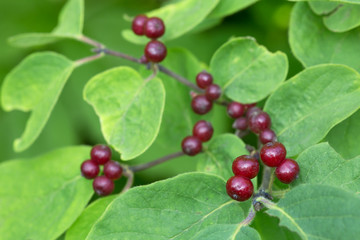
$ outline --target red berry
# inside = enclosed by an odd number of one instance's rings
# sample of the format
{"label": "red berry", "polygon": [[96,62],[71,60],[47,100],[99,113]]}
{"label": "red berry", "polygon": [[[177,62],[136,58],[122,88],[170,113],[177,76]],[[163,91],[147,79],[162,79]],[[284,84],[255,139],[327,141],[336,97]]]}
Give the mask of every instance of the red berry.
{"label": "red berry", "polygon": [[92,148],[91,153],[91,159],[95,161],[97,164],[102,165],[109,161],[111,158],[111,150],[108,146],[104,145],[96,145]]}
{"label": "red berry", "polygon": [[208,113],[212,108],[212,102],[203,95],[196,95],[192,100],[191,105],[194,112],[201,115]]}
{"label": "red berry", "polygon": [[137,35],[144,35],[144,27],[146,22],[148,18],[144,15],[139,15],[135,17],[132,23],[132,28],[133,32]]}
{"label": "red berry", "polygon": [[254,107],[248,108],[246,112],[246,118],[248,119],[254,114],[262,111],[261,109],[255,106]]}
{"label": "red berry", "polygon": [[271,120],[269,115],[265,112],[261,112],[263,111],[252,114],[253,115],[249,118],[248,125],[250,130],[255,133],[258,134],[266,129],[270,128],[271,124]]}
{"label": "red berry", "polygon": [[243,104],[236,102],[230,102],[227,107],[227,111],[228,115],[232,118],[238,118],[242,116],[245,110],[245,108]]}
{"label": "red berry", "polygon": [[234,122],[232,126],[234,128],[240,130],[246,130],[248,126],[247,123],[247,119],[244,117],[239,117],[241,118],[237,118]]}
{"label": "red berry", "polygon": [[93,188],[96,193],[100,196],[104,196],[108,195],[112,193],[114,189],[114,184],[112,180],[105,176],[99,176],[95,178],[93,182]]}
{"label": "red berry", "polygon": [[213,134],[213,128],[210,122],[204,121],[205,120],[200,120],[194,125],[193,130],[193,135],[198,138],[203,142],[210,140]]}
{"label": "red berry", "polygon": [[262,160],[264,164],[270,167],[276,167],[280,165],[284,160],[286,156],[286,150],[283,144],[282,144],[278,142],[269,142],[262,147],[260,153],[261,160]]}
{"label": "red berry", "polygon": [[253,192],[253,185],[251,181],[247,178],[240,176],[233,176],[227,181],[226,185],[226,189],[229,196],[233,199],[239,201],[245,201],[249,199],[252,196]]}
{"label": "red berry", "polygon": [[238,157],[233,161],[232,168],[233,173],[237,176],[242,176],[251,179],[257,176],[257,175],[259,171],[259,163],[256,158],[253,157],[248,155],[243,155]]}
{"label": "red berry", "polygon": [[196,82],[198,86],[199,87],[203,89],[207,88],[209,86],[213,83],[213,78],[211,74],[205,71],[201,71],[196,77]]}
{"label": "red berry", "polygon": [[184,153],[190,156],[193,156],[199,153],[202,149],[202,145],[201,140],[194,136],[189,136],[184,138],[181,145],[182,145],[182,149]]}
{"label": "red berry", "polygon": [[253,103],[249,104],[244,104],[246,109],[249,109],[256,106],[256,103]]}
{"label": "red berry", "polygon": [[121,166],[118,162],[114,161],[108,161],[104,166],[104,175],[110,179],[112,180],[116,180],[120,178],[122,174],[123,170]]}
{"label": "red berry", "polygon": [[277,167],[275,172],[278,179],[282,182],[287,184],[291,183],[294,179],[296,179],[298,175],[300,170],[299,166],[296,161],[295,161],[291,159],[286,159]]}
{"label": "red berry", "polygon": [[205,96],[210,100],[217,100],[221,95],[221,89],[219,85],[215,84],[212,84],[206,88],[205,92]]}
{"label": "red berry", "polygon": [[150,17],[146,22],[144,28],[144,34],[148,37],[152,39],[155,39],[160,37],[164,34],[165,30],[165,26],[163,21],[160,18],[156,17]]}
{"label": "red berry", "polygon": [[88,179],[92,179],[99,175],[100,168],[99,170],[99,165],[93,160],[87,160],[83,162],[81,166],[81,172],[82,176],[83,176]]}
{"label": "red berry", "polygon": [[259,135],[259,138],[262,144],[267,144],[265,143],[276,141],[276,136],[275,132],[270,129],[266,129],[262,131],[261,131]]}
{"label": "red berry", "polygon": [[167,54],[167,50],[165,45],[161,42],[156,40],[151,40],[146,46],[144,52],[146,57],[149,61],[157,63],[157,62],[161,62],[166,56]]}

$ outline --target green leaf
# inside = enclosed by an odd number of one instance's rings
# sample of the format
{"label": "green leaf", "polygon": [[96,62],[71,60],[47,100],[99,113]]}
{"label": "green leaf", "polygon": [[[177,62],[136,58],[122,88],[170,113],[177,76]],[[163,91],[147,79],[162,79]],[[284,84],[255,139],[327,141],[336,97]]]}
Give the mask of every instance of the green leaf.
{"label": "green leaf", "polygon": [[86,239],[90,240],[94,239],[99,240],[112,238],[113,239],[146,239],[150,240],[175,239],[218,239],[219,232],[222,232],[221,239],[243,239],[244,235],[248,235],[248,239],[260,239],[256,231],[239,223],[244,219],[244,213],[241,207],[242,203],[237,202],[231,199],[227,194],[225,188],[225,182],[221,179],[215,176],[202,173],[188,173],[169,179],[157,182],[147,186],[133,188],[113,201],[96,223]]}
{"label": "green leaf", "polygon": [[88,82],[84,89],[84,99],[93,106],[97,114],[100,118],[101,128],[106,141],[121,153],[122,160],[128,160],[136,157],[142,154],[154,141],[159,131],[165,102],[165,89],[160,79],[156,78],[149,81],[145,80],[134,69],[127,67],[118,67],[106,71],[95,76]]}
{"label": "green leaf", "polygon": [[271,53],[264,47],[257,44],[253,38],[235,38],[226,43],[218,49],[212,57],[210,66],[215,80],[222,88],[226,96],[235,101],[238,101],[244,103],[250,103],[259,101],[263,99],[278,87],[286,78],[288,67],[287,58],[285,54],[281,52]]}
{"label": "green leaf", "polygon": [[[183,35],[191,30],[203,21],[206,17],[216,6],[219,2],[219,0],[209,0],[205,1],[191,0],[185,0],[181,1],[176,1],[163,7],[150,12],[145,15],[150,17],[155,16],[160,18],[164,21],[166,28],[165,34],[161,38],[162,41],[167,41],[179,37]],[[124,30],[122,34],[124,38],[131,42],[141,44],[148,42],[148,41],[145,37],[136,35],[130,30]]]}
{"label": "green leaf", "polygon": [[329,186],[313,184],[304,184],[295,188],[286,194],[284,198],[279,201],[277,205],[271,205],[267,213],[280,219],[280,224],[299,234],[303,240],[327,239],[331,240],[346,239],[357,239],[360,233],[360,198],[354,194],[343,190],[340,188]]}
{"label": "green leaf", "polygon": [[35,53],[27,57],[6,76],[2,88],[2,105],[5,111],[15,110],[28,111],[32,111],[22,136],[14,141],[14,147],[15,151],[22,151],[28,148],[34,142],[41,132],[45,125],[53,109],[66,82],[74,68],[73,62],[59,54],[51,52],[43,52],[41,53]]}
{"label": "green leaf", "polygon": [[253,4],[259,0],[221,0],[217,6],[215,8],[209,15],[208,17],[211,18],[221,18],[230,15],[247,7]]}
{"label": "green leaf", "polygon": [[61,235],[75,220],[81,213],[90,199],[93,193],[91,185],[91,181],[84,179],[80,174],[79,168],[83,160],[89,157],[90,148],[83,146],[81,147],[70,147],[59,149],[31,159],[21,159],[11,160],[0,164],[0,233],[1,239],[30,239],[45,240],[54,239]]}
{"label": "green leaf", "polygon": [[272,119],[272,127],[277,134],[279,139],[287,148],[288,156],[294,156],[310,146],[322,140],[332,127],[348,117],[358,109],[360,104],[360,75],[352,69],[341,65],[326,64],[308,68],[298,74],[286,82],[270,96],[265,105],[264,110],[269,113]]}
{"label": "green leaf", "polygon": [[330,2],[345,3],[360,4],[360,1],[358,0],[290,0],[288,1],[300,2],[304,1],[309,2]]}
{"label": "green leaf", "polygon": [[323,63],[335,63],[348,65],[358,71],[360,71],[360,56],[356,53],[360,52],[360,45],[357,43],[360,42],[360,29],[356,29],[343,33],[336,33],[332,32],[325,27],[322,21],[321,17],[315,15],[311,10],[307,3],[297,3],[294,7],[291,16],[289,35],[289,40],[292,51],[294,54],[305,67],[316,65]]}
{"label": "green leaf", "polygon": [[340,187],[344,189],[360,193],[360,156],[350,160],[345,160],[327,143],[322,143],[317,145],[316,145],[309,148],[300,154],[297,160],[301,170],[300,169],[299,179],[293,182],[296,185],[304,183],[315,183]]}

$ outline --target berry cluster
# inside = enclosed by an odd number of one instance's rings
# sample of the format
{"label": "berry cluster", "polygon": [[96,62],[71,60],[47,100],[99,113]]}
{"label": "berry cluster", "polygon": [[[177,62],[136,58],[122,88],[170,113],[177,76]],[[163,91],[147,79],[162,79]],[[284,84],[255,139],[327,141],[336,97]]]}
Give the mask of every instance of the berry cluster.
{"label": "berry cluster", "polygon": [[200,120],[194,125],[193,130],[193,134],[192,136],[188,136],[183,139],[181,146],[184,153],[190,156],[193,156],[201,152],[202,148],[202,142],[206,142],[210,140],[213,134],[213,128],[210,122],[204,121],[205,120]]}
{"label": "berry cluster", "polygon": [[134,18],[132,24],[132,28],[133,32],[137,35],[144,35],[151,39],[147,44],[144,51],[144,56],[141,57],[140,61],[143,63],[152,62],[156,63],[160,62],[165,58],[167,54],[167,50],[165,45],[161,42],[156,39],[160,37],[165,33],[165,27],[164,23],[161,18],[156,17],[152,17],[148,18],[147,16],[143,15],[139,15]]}
{"label": "berry cluster", "polygon": [[[83,162],[81,166],[81,175],[88,179],[93,179],[93,188],[96,193],[101,196],[105,196],[111,194],[114,189],[114,185],[113,181],[118,179],[121,177],[123,170],[119,163],[115,161],[110,160],[111,158],[111,151],[109,147],[105,145],[97,145],[92,148],[90,153],[91,159]],[[103,171],[104,175],[98,177],[100,170],[100,166],[103,165]]]}

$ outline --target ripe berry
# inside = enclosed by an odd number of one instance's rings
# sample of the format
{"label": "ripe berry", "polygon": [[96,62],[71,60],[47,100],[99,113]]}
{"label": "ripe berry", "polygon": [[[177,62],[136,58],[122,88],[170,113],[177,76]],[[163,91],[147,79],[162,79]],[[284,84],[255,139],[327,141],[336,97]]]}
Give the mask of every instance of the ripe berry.
{"label": "ripe berry", "polygon": [[202,145],[201,140],[194,136],[189,136],[184,138],[181,145],[182,145],[182,149],[184,153],[190,156],[193,156],[199,153],[202,149]]}
{"label": "ripe berry", "polygon": [[92,179],[96,177],[99,173],[100,169],[99,170],[99,165],[93,160],[87,160],[83,162],[81,166],[81,172],[82,176],[83,176],[88,179]]}
{"label": "ripe berry", "polygon": [[144,35],[144,27],[146,22],[148,18],[144,15],[139,15],[135,17],[132,23],[132,28],[133,32],[137,35]]}
{"label": "ripe berry", "polygon": [[232,118],[238,118],[242,116],[245,110],[245,108],[243,104],[236,102],[231,102],[227,107],[227,111],[228,115]]}
{"label": "ripe berry", "polygon": [[194,112],[201,115],[208,113],[212,108],[212,102],[207,98],[203,95],[196,95],[192,100],[191,105]]}
{"label": "ripe berry", "polygon": [[213,78],[211,74],[205,71],[201,71],[196,77],[196,82],[198,86],[199,87],[203,89],[204,89],[211,85],[213,81]]}
{"label": "ripe berry", "polygon": [[104,196],[108,195],[112,193],[114,189],[114,184],[112,180],[105,176],[99,176],[95,178],[93,182],[93,188],[96,193],[100,196]]}
{"label": "ripe berry", "polygon": [[255,106],[254,107],[248,108],[246,114],[246,118],[249,119],[252,115],[256,113],[261,112],[261,109]]}
{"label": "ripe berry", "polygon": [[266,129],[270,128],[271,124],[271,120],[269,115],[265,112],[259,112],[252,114],[252,115],[249,119],[248,124],[249,128],[252,132],[257,133],[257,134]]}
{"label": "ripe berry", "polygon": [[240,176],[233,176],[227,181],[226,185],[226,189],[229,196],[235,200],[240,201],[245,201],[251,197],[253,193],[253,185],[251,181],[247,178]]}
{"label": "ripe berry", "polygon": [[122,174],[123,169],[122,168],[118,162],[114,161],[108,161],[104,166],[104,175],[110,179],[112,180],[116,180],[120,178]]}
{"label": "ripe berry", "polygon": [[282,182],[287,184],[291,183],[294,179],[296,179],[298,175],[300,170],[299,166],[296,161],[295,161],[291,159],[286,159],[277,167],[275,172],[278,179]]}
{"label": "ripe berry", "polygon": [[261,160],[262,160],[264,164],[270,167],[276,167],[280,165],[285,158],[286,156],[286,150],[283,144],[282,144],[278,142],[269,142],[262,147],[260,153]]}
{"label": "ripe berry", "polygon": [[205,120],[200,120],[194,125],[193,130],[193,136],[197,137],[199,139],[203,142],[210,140],[213,134],[213,128],[210,122],[204,121]]}
{"label": "ripe berry", "polygon": [[161,37],[164,33],[165,31],[165,27],[164,23],[160,18],[156,17],[150,17],[146,22],[144,28],[144,34],[148,37],[154,39]]}
{"label": "ripe berry", "polygon": [[161,62],[166,56],[167,54],[167,50],[165,46],[162,42],[155,40],[151,40],[146,46],[144,52],[146,57],[149,61],[157,63],[157,62]]}
{"label": "ripe berry", "polygon": [[219,85],[215,84],[212,84],[206,88],[205,92],[205,96],[210,100],[217,100],[221,95],[221,89]]}
{"label": "ripe berry", "polygon": [[233,161],[232,168],[233,173],[237,176],[242,176],[251,179],[257,176],[257,175],[259,171],[259,163],[256,158],[253,157],[248,155],[243,155],[238,157]]}
{"label": "ripe berry", "polygon": [[232,126],[234,128],[240,130],[246,130],[248,126],[247,123],[247,119],[244,117],[239,117],[241,118],[237,118],[234,122]]}
{"label": "ripe berry", "polygon": [[267,144],[265,143],[276,141],[276,134],[270,129],[266,129],[262,131],[261,131],[259,135],[259,138],[262,144]]}
{"label": "ripe berry", "polygon": [[249,109],[256,106],[256,103],[253,103],[249,104],[244,104],[246,109]]}
{"label": "ripe berry", "polygon": [[95,161],[97,164],[102,165],[109,161],[111,157],[111,151],[109,147],[105,145],[96,145],[92,148],[91,153],[91,159]]}

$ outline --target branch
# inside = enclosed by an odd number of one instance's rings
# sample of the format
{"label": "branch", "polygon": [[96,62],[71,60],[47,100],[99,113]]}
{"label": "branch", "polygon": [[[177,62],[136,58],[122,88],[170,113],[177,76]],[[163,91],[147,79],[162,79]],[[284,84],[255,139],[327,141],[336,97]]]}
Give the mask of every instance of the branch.
{"label": "branch", "polygon": [[165,156],[161,158],[155,160],[142,164],[133,166],[129,166],[129,170],[133,172],[136,172],[144,170],[150,168],[154,166],[165,162],[172,159],[186,155],[182,152],[177,152]]}
{"label": "branch", "polygon": [[98,54],[91,56],[80,59],[75,61],[75,66],[77,67],[87,63],[93,61],[102,57],[103,55],[102,53],[98,53]]}

